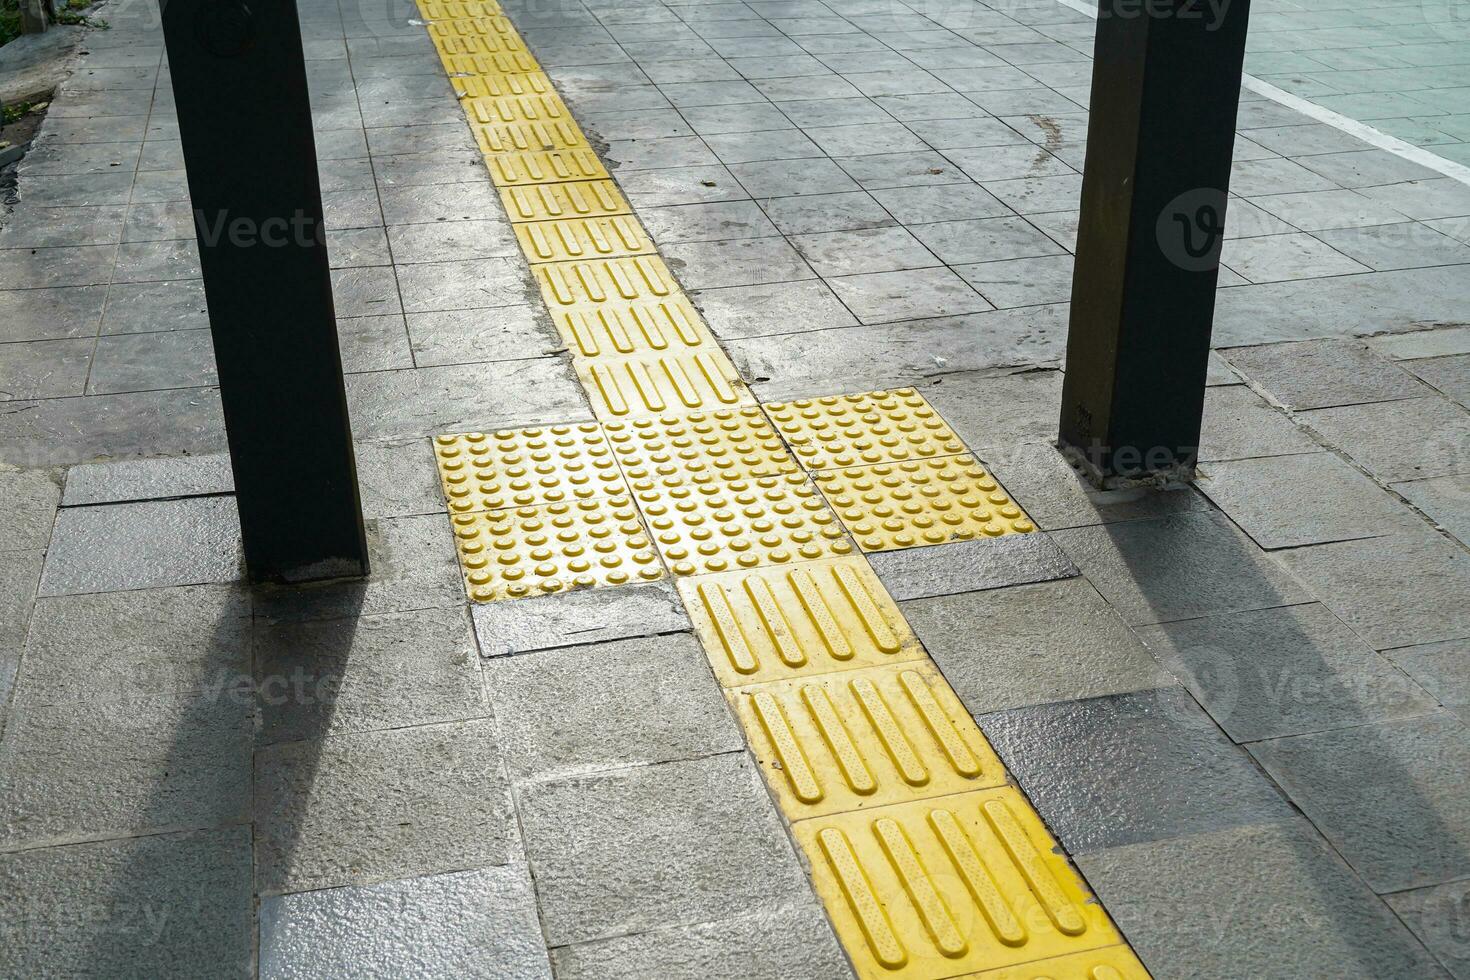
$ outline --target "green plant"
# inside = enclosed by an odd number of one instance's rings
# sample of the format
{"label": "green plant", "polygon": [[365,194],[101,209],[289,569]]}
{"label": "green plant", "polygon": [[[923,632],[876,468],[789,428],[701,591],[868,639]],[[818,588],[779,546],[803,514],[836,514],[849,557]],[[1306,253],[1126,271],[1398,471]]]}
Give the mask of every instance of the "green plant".
{"label": "green plant", "polygon": [[0,107],[0,124],[8,125],[27,115],[33,108],[33,104],[28,102],[20,102]]}
{"label": "green plant", "polygon": [[18,0],[0,0],[0,47],[19,36],[21,32],[21,19]]}

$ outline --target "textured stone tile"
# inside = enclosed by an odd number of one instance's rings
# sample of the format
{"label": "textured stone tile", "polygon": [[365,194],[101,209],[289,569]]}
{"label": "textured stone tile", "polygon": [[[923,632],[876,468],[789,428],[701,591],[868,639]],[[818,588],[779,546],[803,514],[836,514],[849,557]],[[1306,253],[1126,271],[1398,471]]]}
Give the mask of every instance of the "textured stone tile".
{"label": "textured stone tile", "polygon": [[645,208],[749,199],[750,195],[729,169],[722,166],[693,167],[627,172],[619,176],[618,182],[630,204],[639,211]]}
{"label": "textured stone tile", "polygon": [[1270,558],[1220,514],[1201,512],[1051,532],[1051,537],[1131,625],[1165,622],[1223,612],[1270,607],[1307,600],[1307,594]]}
{"label": "textured stone tile", "polygon": [[1011,708],[1149,689],[1173,682],[1171,677],[1160,669],[1137,638],[1084,578],[1071,579],[903,602],[902,609],[911,626],[972,714],[978,715]]}
{"label": "textured stone tile", "polygon": [[1470,722],[1470,639],[1399,648],[1385,651],[1384,656],[1394,663],[1443,705]]}
{"label": "textured stone tile", "polygon": [[484,666],[485,686],[503,737],[507,769],[513,779],[570,778],[606,769],[675,761],[741,750],[743,742],[697,641],[690,633],[658,637],[620,640],[589,646],[576,646],[492,660]]}
{"label": "textured stone tile", "polygon": [[1423,521],[1393,496],[1332,453],[1315,453],[1211,463],[1201,465],[1196,486],[1206,494],[1261,546],[1270,549],[1361,538],[1423,528]]}
{"label": "textured stone tile", "polygon": [[35,593],[44,558],[43,550],[0,552],[0,729],[3,729],[5,713],[24,644]]}
{"label": "textured stone tile", "polygon": [[401,292],[404,313],[408,313],[524,305],[533,302],[536,294],[528,269],[520,260],[513,258],[493,258],[476,260],[428,263],[395,267],[399,291],[381,302],[374,298],[338,311],[340,316],[395,313],[394,303]]}
{"label": "textured stone tile", "polygon": [[1199,451],[1202,462],[1321,451],[1321,447],[1286,417],[1244,385],[1207,388]]}
{"label": "textured stone tile", "polygon": [[262,894],[287,893],[510,863],[515,860],[514,819],[493,722],[478,720],[423,727],[341,735],[324,739],[279,744],[256,752],[254,789],[258,891]]}
{"label": "textured stone tile", "polygon": [[95,342],[89,339],[66,339],[33,341],[5,344],[5,359],[0,364],[0,402],[21,399],[53,398],[82,395],[91,361],[91,350]]}
{"label": "textured stone tile", "polygon": [[253,975],[252,841],[247,827],[218,831],[176,834],[48,848],[0,855],[0,972],[10,976],[112,977],[181,975],[248,978]]}
{"label": "textured stone tile", "polygon": [[220,827],[248,820],[252,712],[248,697],[231,688],[183,695],[130,691],[122,697],[79,701],[53,701],[44,690],[32,690],[23,674],[18,682],[0,750],[0,849],[173,830]]}
{"label": "textured stone tile", "polygon": [[854,325],[858,322],[826,284],[818,280],[694,290],[690,295],[704,314],[707,322],[716,335],[725,340],[766,336],[792,332],[793,328],[816,330]]}
{"label": "textured stone tile", "polygon": [[1074,259],[1070,255],[1056,255],[977,263],[957,267],[956,271],[997,309],[1070,302]]}
{"label": "textured stone tile", "polygon": [[754,162],[732,166],[731,171],[749,194],[757,199],[854,191],[858,189],[858,185],[836,164],[829,160],[822,158]]}
{"label": "textured stone tile", "polygon": [[518,792],[521,823],[549,946],[557,946],[641,932],[651,928],[705,923],[745,913],[756,903],[775,905],[810,902],[810,888],[756,770],[743,752],[696,760],[621,770],[596,776],[524,785]]}
{"label": "textured stone tile", "polygon": [[107,288],[107,306],[101,320],[101,333],[106,335],[209,328],[209,323],[202,281],[185,279],[160,282],[134,283],[115,283]]}
{"label": "textured stone tile", "polygon": [[260,910],[260,977],[275,979],[361,976],[366,971],[381,975],[429,975],[481,978],[551,978],[551,972],[537,919],[533,888],[523,865],[513,865],[421,877],[360,887],[346,887],[263,899]]}
{"label": "textured stone tile", "polygon": [[1465,877],[1470,868],[1470,814],[1462,804],[1470,787],[1470,731],[1461,720],[1444,712],[1414,718],[1369,724],[1343,730],[1264,741],[1250,746],[1252,754],[1370,887],[1381,894]]}
{"label": "textured stone tile", "polygon": [[87,384],[88,394],[108,394],[176,388],[211,386],[218,383],[210,330],[173,330],[160,332],[108,335],[97,340]]}
{"label": "textured stone tile", "polygon": [[[794,128],[783,128],[770,131],[744,132],[730,132],[702,137],[723,164],[729,165],[781,160],[822,157],[821,149],[801,131]],[[762,106],[748,105],[728,108],[757,109]],[[790,123],[781,116],[781,124],[788,127]]]}
{"label": "textured stone tile", "polygon": [[1398,223],[1319,232],[1316,236],[1338,251],[1375,270],[1387,270],[1470,263],[1470,248],[1451,237],[1439,233],[1419,222]]}
{"label": "textured stone tile", "polygon": [[[994,449],[981,448],[977,454],[1012,496],[1043,530],[1054,530],[1165,516],[1169,514],[1210,509],[1207,500],[1190,486],[1180,486],[1162,490],[1149,487],[1099,491],[1075,471],[1053,444],[1025,441]],[[1015,379],[1032,378],[1036,375],[1019,375]]]}
{"label": "textured stone tile", "polygon": [[0,499],[5,501],[4,511],[0,513],[0,552],[45,548],[50,539],[60,492],[56,474],[42,470],[0,471]]}
{"label": "textured stone tile", "polygon": [[856,191],[842,193],[769,199],[761,202],[761,207],[784,235],[801,235],[838,231],[851,231],[892,227],[897,224],[893,217],[867,192]]}
{"label": "textured stone tile", "polygon": [[481,656],[490,657],[689,630],[691,626],[671,582],[665,581],[646,585],[562,593],[554,595],[488,603],[473,603],[471,608]]}
{"label": "textured stone tile", "polygon": [[651,237],[660,244],[719,241],[740,238],[760,238],[778,234],[777,229],[752,200],[641,209],[639,217]]}
{"label": "textured stone tile", "polygon": [[1401,368],[1356,342],[1340,340],[1316,340],[1299,343],[1277,344],[1226,350],[1222,356],[1244,375],[1265,389],[1282,404],[1295,409],[1310,409],[1414,397],[1426,394],[1425,389]]}
{"label": "textured stone tile", "polygon": [[41,596],[101,592],[239,580],[242,556],[238,518],[233,497],[202,497],[173,500],[125,503],[83,508],[68,508],[59,512],[40,588]]}
{"label": "textured stone tile", "polygon": [[888,272],[933,267],[940,264],[939,260],[905,229],[897,227],[885,227],[798,235],[792,236],[792,242],[819,275],[826,277]]}
{"label": "textured stone tile", "polygon": [[1176,674],[1232,739],[1243,742],[1339,728],[1433,711],[1437,704],[1426,692],[1368,647],[1322,605],[1310,604],[1228,614],[1139,629],[1139,635],[1164,666]]}
{"label": "textured stone tile", "polygon": [[1233,828],[1108,850],[1078,857],[1079,866],[1113,917],[1155,976],[1227,980],[1244,976],[1289,980],[1311,976],[1360,976],[1401,980],[1442,975],[1428,955],[1304,821],[1288,820]]}
{"label": "textured stone tile", "polygon": [[1470,408],[1470,353],[1411,361],[1404,364],[1413,373],[1452,399]]}
{"label": "textured stone tile", "polygon": [[812,278],[813,274],[796,250],[781,237],[770,237],[718,241],[673,243],[663,247],[663,252],[681,282],[688,288],[697,289],[752,285]]}
{"label": "textured stone tile", "polygon": [[756,908],[738,917],[559,947],[551,950],[556,976],[565,980],[638,980],[656,976],[668,980],[696,980],[719,975],[735,975],[748,980],[835,980],[853,975],[820,908],[808,902],[771,908]]}
{"label": "textured stone tile", "polygon": [[1470,557],[1454,543],[1428,530],[1359,541],[1351,541],[1300,548],[1280,553],[1283,563],[1309,590],[1377,650],[1470,636],[1470,609],[1461,599],[1470,593]]}
{"label": "textured stone tile", "polygon": [[268,743],[319,738],[340,733],[400,728],[488,715],[482,696],[472,633],[465,612],[453,608],[257,627],[254,648],[254,678],[260,712],[259,742]]}
{"label": "textured stone tile", "polygon": [[944,184],[886,188],[874,190],[871,194],[885,209],[906,226],[935,222],[982,219],[1010,214],[1006,206],[984,189],[974,184]]}
{"label": "textured stone tile", "polygon": [[442,513],[367,521],[367,535],[371,575],[364,581],[334,582],[288,587],[259,587],[253,592],[255,614],[262,623],[351,618],[355,616],[455,606],[464,601],[464,586],[448,522]]}
{"label": "textured stone tile", "polygon": [[979,717],[980,727],[1037,809],[1072,855],[1088,854],[1110,848],[1288,817],[1292,810],[1242,749],[1232,744],[1181,687],[1165,688],[1012,710]]}
{"label": "textured stone tile", "polygon": [[972,449],[1026,441],[1050,441],[1056,439],[1062,383],[1061,372],[1036,370],[1010,375],[951,374],[920,386],[920,390]]}
{"label": "textured stone tile", "polygon": [[1066,578],[1077,574],[1076,567],[1044,533],[1008,535],[997,539],[952,542],[942,546],[922,547],[877,553],[867,556],[882,582],[896,600],[926,598]]}
{"label": "textured stone tile", "polygon": [[367,520],[442,513],[443,499],[431,446],[428,440],[412,440],[400,443],[359,443],[356,447],[358,481],[364,515]]}
{"label": "textured stone tile", "polygon": [[871,324],[986,311],[993,308],[954,272],[944,268],[927,268],[846,276],[832,279],[827,283],[861,322]]}
{"label": "textured stone tile", "polygon": [[408,314],[406,320],[413,360],[419,367],[427,367],[493,361],[510,361],[551,355],[563,346],[543,309],[530,306],[499,307],[493,311],[479,310],[440,311]]}
{"label": "textured stone tile", "polygon": [[229,454],[208,454],[201,456],[161,457],[79,465],[68,469],[61,503],[64,507],[232,493],[234,486]]}
{"label": "textured stone tile", "polygon": [[7,341],[23,341],[77,338],[96,335],[108,286],[99,285],[46,289],[31,289],[0,290],[0,339]]}
{"label": "textured stone tile", "polygon": [[1455,979],[1470,976],[1470,946],[1465,939],[1464,928],[1467,907],[1470,903],[1470,881],[1460,881],[1390,895],[1384,900],[1415,935],[1450,972]]}
{"label": "textured stone tile", "polygon": [[1302,419],[1329,443],[1341,449],[1376,477],[1387,482],[1417,480],[1470,472],[1470,411],[1437,396],[1375,404],[1346,406],[1303,413]]}

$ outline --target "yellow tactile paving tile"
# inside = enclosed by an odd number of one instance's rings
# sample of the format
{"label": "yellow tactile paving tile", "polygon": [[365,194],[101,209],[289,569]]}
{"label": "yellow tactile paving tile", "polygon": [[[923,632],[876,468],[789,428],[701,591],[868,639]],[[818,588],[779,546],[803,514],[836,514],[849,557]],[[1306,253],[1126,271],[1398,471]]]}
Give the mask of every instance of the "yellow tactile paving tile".
{"label": "yellow tactile paving tile", "polygon": [[846,555],[855,551],[840,524],[802,474],[708,483],[632,480],[634,497],[658,549],[675,576],[686,576]]}
{"label": "yellow tactile paving tile", "polygon": [[[534,67],[526,71],[508,72],[493,71],[455,77],[451,81],[457,95],[472,121],[485,122],[500,121],[501,108],[493,103],[505,102],[511,103],[516,111],[525,110],[543,114],[527,116],[514,115],[513,119],[571,119],[545,72]],[[488,56],[500,63],[511,64],[519,57],[530,58],[516,53]],[[552,113],[548,102],[562,107],[560,113]],[[476,107],[481,103],[493,104],[482,110]]]}
{"label": "yellow tactile paving tile", "polygon": [[658,580],[665,574],[630,498],[614,497],[450,516],[469,597],[476,602],[556,593],[568,590]]}
{"label": "yellow tactile paving tile", "polygon": [[576,261],[595,258],[611,258],[653,253],[655,247],[636,219],[628,215],[613,215],[605,217],[582,218],[522,223],[513,226],[523,252],[531,263]]}
{"label": "yellow tactile paving tile", "polygon": [[662,259],[657,256],[640,256],[629,258],[599,259],[546,266],[534,270],[547,306],[554,311],[579,307],[595,308],[609,303],[654,302],[682,296],[682,291]]}
{"label": "yellow tactile paving tile", "polygon": [[502,14],[487,14],[480,16],[444,19],[430,18],[426,28],[432,40],[436,42],[458,39],[488,39],[483,50],[468,53],[491,53],[509,50],[526,50],[524,42],[509,20]]}
{"label": "yellow tactile paving tile", "polygon": [[[476,83],[481,77],[493,77],[540,72],[541,67],[534,57],[524,50],[502,50],[498,52],[456,56],[470,61],[461,62],[461,68],[452,71],[450,81],[456,93],[462,100],[473,95],[484,95],[485,90]],[[560,99],[554,92],[544,97],[555,99],[560,104]]]}
{"label": "yellow tactile paving tile", "polygon": [[606,179],[609,175],[598,157],[588,147],[562,150],[488,153],[484,157],[493,182],[499,187],[522,186],[549,183]]}
{"label": "yellow tactile paving tile", "polygon": [[1122,939],[1098,903],[1089,894],[1023,796],[1012,787],[1004,787],[799,821],[792,828],[810,863],[816,888],[861,978],[946,978],[1117,944]]}
{"label": "yellow tactile paving tile", "polygon": [[816,471],[812,478],[865,553],[1034,531],[1036,526],[981,464],[973,456],[963,455],[854,468]]}
{"label": "yellow tactile paving tile", "polygon": [[463,513],[625,495],[631,493],[606,435],[597,423],[578,423],[482,433],[445,434],[435,437],[434,448],[443,491],[450,513]]}
{"label": "yellow tactile paving tile", "polygon": [[470,77],[498,74],[503,57],[530,57],[518,39],[493,36],[478,37],[472,36],[462,38],[456,37],[436,39],[435,43],[440,55],[441,62],[451,79],[462,76]]}
{"label": "yellow tactile paving tile", "polygon": [[717,347],[691,353],[639,356],[611,359],[574,359],[575,368],[592,404],[595,416],[604,421],[613,421],[641,416],[730,408],[744,404],[754,405],[754,401],[732,365]]}
{"label": "yellow tactile paving tile", "polygon": [[418,7],[424,19],[432,21],[470,19],[503,15],[502,7],[494,0],[418,0]]}
{"label": "yellow tactile paving tile", "polygon": [[573,357],[584,360],[598,358],[607,359],[638,355],[660,355],[666,353],[688,353],[700,348],[716,353],[719,348],[690,302],[682,295],[655,302],[609,303],[595,309],[569,309],[553,315],[558,329]]}
{"label": "yellow tactile paving tile", "polygon": [[531,186],[517,186],[500,189],[501,198],[512,223],[575,218],[583,218],[630,213],[629,207],[614,182],[609,179],[591,181],[542,184]]}
{"label": "yellow tactile paving tile", "polygon": [[896,605],[866,561],[854,556],[680,579],[678,589],[720,684],[729,688],[923,659],[925,654]]}
{"label": "yellow tactile paving tile", "polygon": [[1006,772],[963,705],[930,661],[915,661],[766,683],[727,692],[747,733],[754,754],[785,815],[791,821],[1005,785]]}
{"label": "yellow tactile paving tile", "polygon": [[497,96],[488,95],[489,88],[480,77],[453,78],[456,93],[461,93],[461,104],[471,123],[545,122],[574,121],[559,97],[555,93]]}
{"label": "yellow tactile paving tile", "polygon": [[472,124],[479,149],[487,155],[522,154],[533,152],[568,151],[589,148],[586,138],[575,124],[568,121]]}
{"label": "yellow tactile paving tile", "polygon": [[764,408],[807,468],[833,468],[952,455],[967,452],[963,443],[933,407],[913,388],[829,396],[764,404]]}
{"label": "yellow tactile paving tile", "polygon": [[1117,945],[1014,966],[968,974],[955,980],[1151,980],[1151,976],[1144,966],[1126,945]]}
{"label": "yellow tactile paving tile", "polygon": [[750,406],[737,409],[664,416],[654,416],[604,424],[607,437],[624,473],[632,480],[658,480],[672,477],[694,481],[704,477],[721,480],[744,479],[800,472],[798,465],[758,407]]}

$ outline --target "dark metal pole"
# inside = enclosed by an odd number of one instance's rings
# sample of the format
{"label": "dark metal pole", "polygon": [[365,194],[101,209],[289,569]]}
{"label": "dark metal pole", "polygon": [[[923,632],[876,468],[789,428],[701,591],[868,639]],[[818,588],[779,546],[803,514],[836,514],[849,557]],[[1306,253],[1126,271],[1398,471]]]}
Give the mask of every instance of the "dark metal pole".
{"label": "dark metal pole", "polygon": [[1088,141],[1083,183],[1060,430],[1060,445],[1102,483],[1190,474],[1197,458],[1210,339],[1250,0],[1102,0],[1096,34]]}
{"label": "dark metal pole", "polygon": [[292,0],[164,0],[163,25],[191,197],[249,575],[253,581],[301,581],[367,574],[368,562],[336,329],[311,116],[297,10]]}

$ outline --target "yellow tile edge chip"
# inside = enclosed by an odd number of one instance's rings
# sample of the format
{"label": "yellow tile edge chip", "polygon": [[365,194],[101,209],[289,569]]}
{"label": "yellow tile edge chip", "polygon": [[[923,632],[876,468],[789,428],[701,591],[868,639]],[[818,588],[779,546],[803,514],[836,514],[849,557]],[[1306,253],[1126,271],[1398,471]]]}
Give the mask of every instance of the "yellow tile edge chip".
{"label": "yellow tile edge chip", "polygon": [[793,832],[811,865],[814,883],[861,978],[942,978],[1119,944],[1121,937],[1022,796],[1015,788],[1003,787],[795,822]]}
{"label": "yellow tile edge chip", "polygon": [[792,821],[1007,784],[1006,771],[961,703],[930,661],[916,661],[773,682],[736,689],[728,693],[748,734],[753,751],[785,815]]}

